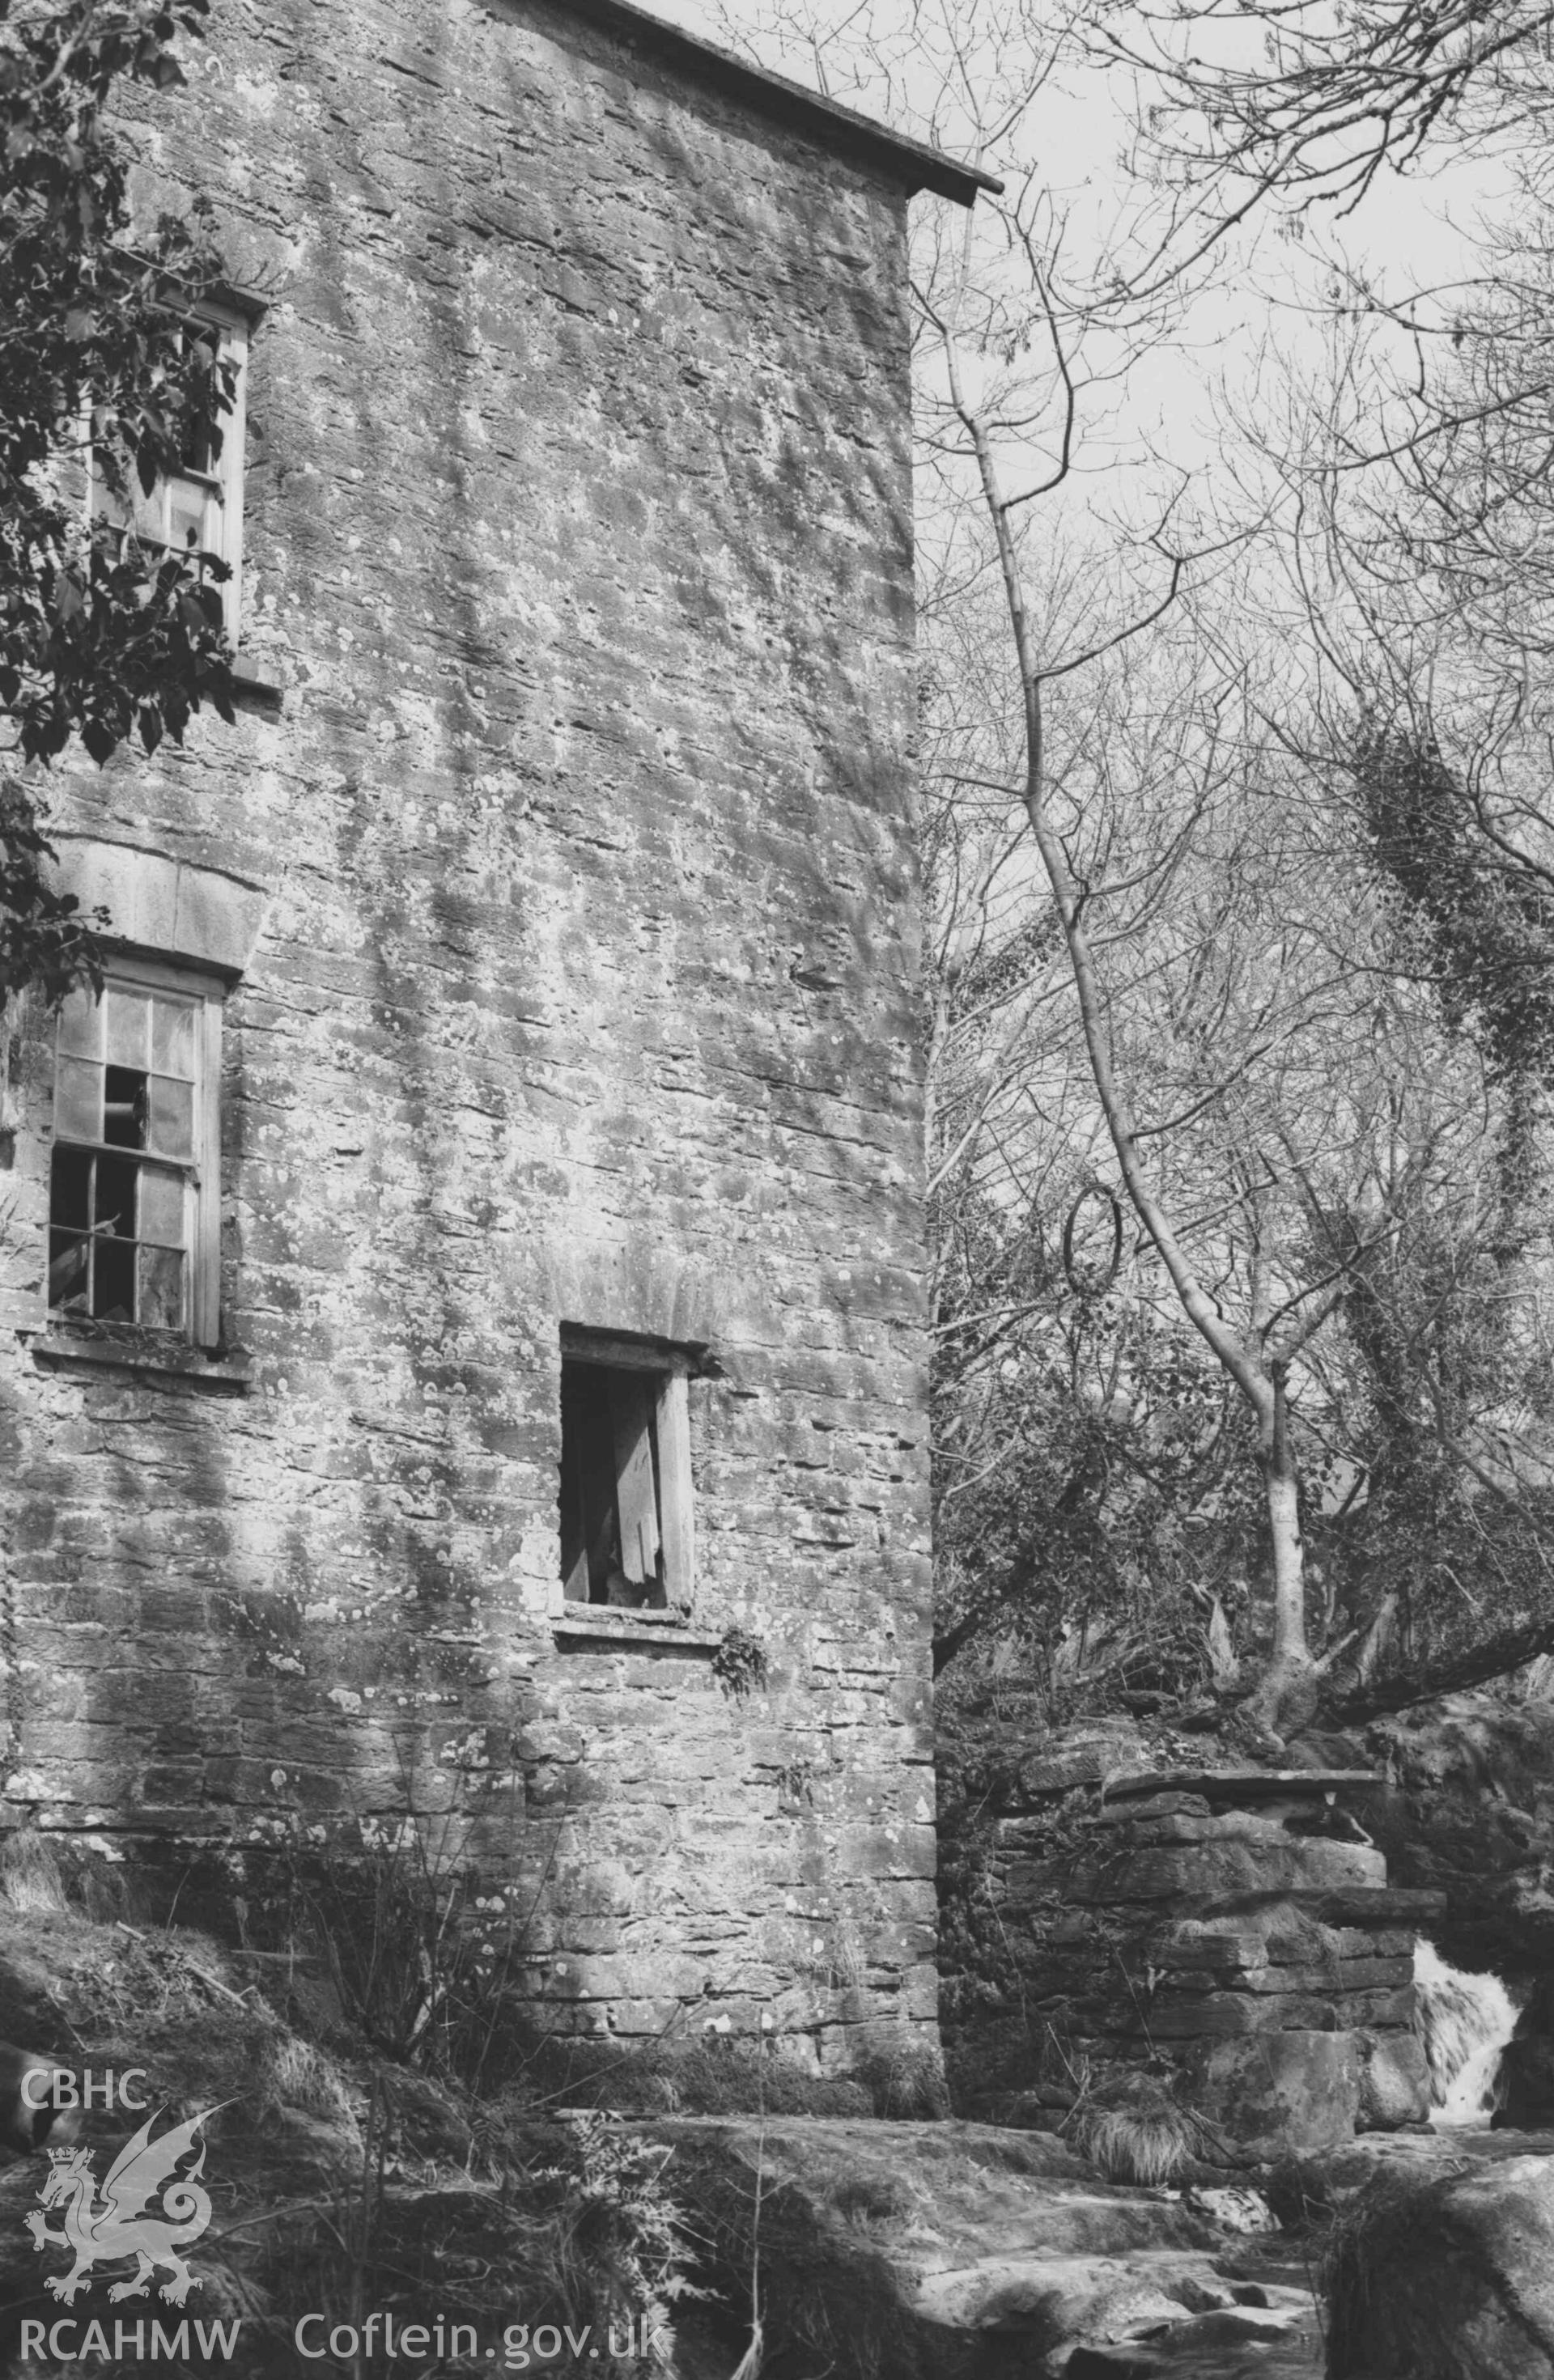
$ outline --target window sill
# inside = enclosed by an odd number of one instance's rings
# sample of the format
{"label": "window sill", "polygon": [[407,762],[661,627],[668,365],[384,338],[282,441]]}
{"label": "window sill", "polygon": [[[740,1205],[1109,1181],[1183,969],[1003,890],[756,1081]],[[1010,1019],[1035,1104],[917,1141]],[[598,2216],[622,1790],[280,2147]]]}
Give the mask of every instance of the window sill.
{"label": "window sill", "polygon": [[279,713],[283,706],[284,689],[265,676],[256,662],[239,652],[233,665],[234,696],[237,706],[273,714]]}
{"label": "window sill", "polygon": [[251,1358],[237,1353],[215,1357],[192,1345],[176,1342],[158,1343],[143,1336],[121,1339],[56,1328],[43,1333],[19,1332],[35,1363],[48,1369],[72,1366],[174,1377],[225,1394],[246,1394],[251,1387]]}
{"label": "window sill", "polygon": [[670,1617],[650,1616],[637,1611],[577,1604],[551,1621],[552,1633],[560,1639],[610,1641],[677,1651],[714,1651],[722,1642],[722,1632],[695,1628]]}

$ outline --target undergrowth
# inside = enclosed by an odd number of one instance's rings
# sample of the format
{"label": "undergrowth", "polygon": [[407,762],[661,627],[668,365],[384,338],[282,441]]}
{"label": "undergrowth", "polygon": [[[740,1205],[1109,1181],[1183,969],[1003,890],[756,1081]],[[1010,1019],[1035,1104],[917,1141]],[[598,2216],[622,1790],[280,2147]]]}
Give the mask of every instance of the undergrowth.
{"label": "undergrowth", "polygon": [[492,1893],[461,1853],[461,1825],[456,1813],[431,1829],[407,1817],[395,1824],[359,1822],[357,1841],[318,1846],[289,1842],[272,1857],[266,1914],[271,1937],[283,1946],[320,1960],[352,2023],[382,2055],[396,2063],[455,2076],[476,2091],[503,2065],[520,1980],[530,1954],[530,1911],[515,1887]]}
{"label": "undergrowth", "polygon": [[632,2380],[674,2370],[674,2313],[704,2293],[691,2277],[695,2250],[668,2174],[669,2149],[639,2139],[605,2115],[577,2115],[529,2130],[516,2162],[489,2153],[465,2176],[439,2175],[428,2188],[406,2187],[388,2151],[389,2131],[380,2109],[370,2110],[361,2165],[337,2190],[322,2221],[287,2255],[267,2326],[279,2341],[290,2341],[299,2317],[314,2314],[321,2337],[339,2323],[358,2328],[368,2309],[391,2316],[401,2330],[435,2310],[449,2337],[462,2325],[481,2343],[501,2338],[517,2357],[536,2332],[569,2329],[611,2343],[610,2369]]}
{"label": "undergrowth", "polygon": [[[494,1900],[442,1845],[404,1828],[338,1845],[278,1846],[226,1890],[241,1948],[186,1925],[84,1916],[87,1881],[45,1844],[18,1836],[0,1852],[0,1984],[22,1938],[43,1946],[32,1992],[50,1992],[48,1959],[69,1984],[57,2004],[79,2055],[147,2063],[172,2114],[211,2110],[211,2170],[227,2195],[204,2265],[210,2309],[241,2310],[270,2352],[288,2350],[301,2315],[358,2328],[370,2310],[417,2324],[430,2306],[489,2343],[514,2322],[637,2338],[609,2358],[625,2380],[659,2373],[688,2310],[730,2367],[759,2340],[749,2301],[757,2204],[734,2205],[710,2155],[642,2139],[628,2119],[657,2116],[938,2117],[946,2111],[941,2067],[906,2028],[876,2033],[851,2078],[807,2073],[768,2038],[706,2031],[641,2043],[537,2034],[522,1991],[532,1944],[516,1896]],[[763,2239],[799,2310],[783,2315],[788,2356],[871,2353],[875,2327],[895,2318],[865,2292],[846,2313],[847,2338],[832,2338],[802,2263],[810,2251],[832,2257],[797,2193],[779,2194]],[[862,2234],[902,2215],[892,2192],[870,2188],[839,2204],[848,2227]],[[164,1903],[217,1918],[219,1871],[199,1881],[177,1878]]]}

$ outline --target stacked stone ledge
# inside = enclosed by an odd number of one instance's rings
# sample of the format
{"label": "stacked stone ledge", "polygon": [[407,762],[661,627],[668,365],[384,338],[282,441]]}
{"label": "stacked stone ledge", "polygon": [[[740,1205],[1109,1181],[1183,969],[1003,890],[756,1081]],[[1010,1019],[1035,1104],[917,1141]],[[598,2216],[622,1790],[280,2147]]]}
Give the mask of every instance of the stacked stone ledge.
{"label": "stacked stone ledge", "polygon": [[[1008,1948],[1005,1972],[992,1989],[985,1977],[973,2031],[985,2036],[1014,2021],[1050,2082],[1057,2045],[1064,2057],[1175,2066],[1188,2097],[1220,2129],[1252,2153],[1329,2146],[1356,2131],[1423,2121],[1429,2108],[1427,2061],[1414,2032],[1414,1944],[1441,1915],[1441,1895],[1388,1889],[1385,1860],[1342,1807],[1345,1795],[1373,1780],[1362,1772],[1135,1772],[1087,1789],[1061,1757],[1027,1764],[985,1841],[980,1889]],[[1060,2108],[1073,2091],[1031,2089],[1024,2113],[1040,2121],[1042,2101]],[[964,1974],[954,1979],[951,2004],[964,2012],[979,1996]]]}

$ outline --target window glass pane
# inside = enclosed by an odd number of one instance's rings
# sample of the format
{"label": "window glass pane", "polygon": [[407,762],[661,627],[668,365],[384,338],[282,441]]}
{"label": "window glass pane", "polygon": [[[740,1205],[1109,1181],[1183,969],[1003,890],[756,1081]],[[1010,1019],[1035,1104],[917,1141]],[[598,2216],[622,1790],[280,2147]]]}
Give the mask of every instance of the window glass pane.
{"label": "window glass pane", "polygon": [[94,1160],[83,1151],[56,1147],[53,1154],[51,1189],[51,1222],[58,1228],[73,1231],[86,1231],[91,1221],[91,1174]]}
{"label": "window glass pane", "polygon": [[99,1232],[131,1239],[136,1233],[136,1197],[140,1170],[133,1161],[103,1156],[97,1160],[93,1221]]}
{"label": "window glass pane", "polygon": [[55,1119],[55,1138],[97,1141],[103,1138],[103,1068],[92,1062],[61,1056],[57,1065]]}
{"label": "window glass pane", "polygon": [[166,540],[176,553],[204,550],[210,541],[206,530],[206,491],[197,483],[176,479],[168,484],[169,521]]}
{"label": "window glass pane", "polygon": [[187,1159],[192,1157],[193,1111],[192,1085],[154,1075],[150,1085],[150,1129],[146,1145],[164,1155]]}
{"label": "window glass pane", "polygon": [[142,1326],[154,1329],[181,1330],[184,1322],[184,1257],[175,1250],[141,1246],[140,1253],[140,1299],[138,1319]]}
{"label": "window glass pane", "polygon": [[134,1317],[136,1245],[129,1240],[98,1237],[93,1249],[93,1292],[91,1309],[95,1318],[114,1321],[133,1322]]}
{"label": "window glass pane", "polygon": [[[218,385],[216,373],[223,345],[221,332],[214,325],[190,325],[183,332],[183,343],[188,352],[200,352],[206,376],[213,392]],[[198,417],[188,427],[184,442],[183,463],[189,470],[209,471],[213,468],[211,439],[206,423]]]}
{"label": "window glass pane", "polygon": [[151,996],[146,992],[112,983],[103,997],[106,1010],[106,1058],[111,1064],[145,1071],[150,1062],[150,1037]]}
{"label": "window glass pane", "polygon": [[92,472],[92,511],[122,529],[131,527],[131,511],[127,496],[115,493],[101,466],[94,461]]}
{"label": "window glass pane", "polygon": [[101,1053],[103,1015],[103,1006],[82,987],[69,992],[61,1008],[58,1027],[58,1047],[61,1051],[85,1056],[97,1056]]}
{"label": "window glass pane", "polygon": [[158,481],[148,495],[141,491],[138,476],[132,468],[128,476],[128,492],[134,532],[142,542],[154,546],[165,545],[167,538],[167,508],[165,484]]}
{"label": "window glass pane", "polygon": [[156,1073],[190,1078],[194,1072],[194,1025],[196,1011],[190,1003],[159,996],[153,999],[152,1064]]}
{"label": "window glass pane", "polygon": [[172,1247],[181,1247],[186,1244],[184,1177],[150,1167],[141,1170],[140,1188],[139,1237]]}
{"label": "window glass pane", "polygon": [[49,1305],[52,1310],[84,1312],[88,1304],[90,1245],[86,1238],[51,1230],[49,1250]]}

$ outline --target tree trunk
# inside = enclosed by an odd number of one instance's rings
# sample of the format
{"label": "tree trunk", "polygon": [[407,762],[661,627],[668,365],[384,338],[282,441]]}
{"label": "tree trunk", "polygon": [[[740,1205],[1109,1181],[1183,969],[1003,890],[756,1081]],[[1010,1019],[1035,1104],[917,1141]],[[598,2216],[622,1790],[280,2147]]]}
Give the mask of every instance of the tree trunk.
{"label": "tree trunk", "polygon": [[1396,1671],[1336,1699],[1323,1713],[1336,1724],[1354,1726],[1449,1693],[1463,1691],[1504,1676],[1542,1655],[1554,1654],[1554,1621],[1546,1618],[1519,1629],[1500,1633],[1475,1646],[1450,1654],[1418,1668]]}
{"label": "tree trunk", "polygon": [[[1266,1675],[1241,1710],[1249,1733],[1270,1749],[1280,1748],[1283,1735],[1308,1722],[1317,1707],[1317,1672],[1307,1642],[1298,1488],[1286,1427],[1285,1373],[1290,1353],[1269,1362],[1244,1342],[1199,1279],[1141,1154],[1142,1139],[1129,1100],[1113,1067],[1111,1023],[1086,920],[1086,903],[1062,840],[1048,810],[1041,669],[1014,532],[985,419],[966,399],[953,322],[941,325],[952,403],[970,440],[995,540],[1022,686],[1026,736],[1024,805],[1062,928],[1092,1079],[1129,1203],[1159,1256],[1184,1312],[1257,1417],[1274,1561],[1275,1598],[1273,1647]],[[1297,1334],[1303,1342],[1339,1302],[1336,1288]],[[1184,564],[1174,562],[1168,602],[1173,599]]]}
{"label": "tree trunk", "polygon": [[1273,1633],[1269,1663],[1254,1694],[1240,1707],[1255,1730],[1281,1740],[1310,1720],[1318,1703],[1317,1674],[1307,1639],[1305,1601],[1304,1551],[1299,1506],[1299,1482],[1289,1439],[1285,1380],[1282,1366],[1274,1366],[1272,1404],[1265,1424],[1259,1459],[1263,1474],[1273,1563]]}

